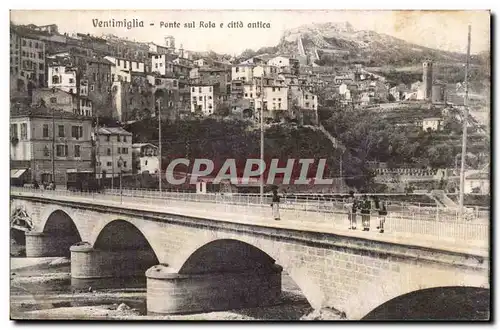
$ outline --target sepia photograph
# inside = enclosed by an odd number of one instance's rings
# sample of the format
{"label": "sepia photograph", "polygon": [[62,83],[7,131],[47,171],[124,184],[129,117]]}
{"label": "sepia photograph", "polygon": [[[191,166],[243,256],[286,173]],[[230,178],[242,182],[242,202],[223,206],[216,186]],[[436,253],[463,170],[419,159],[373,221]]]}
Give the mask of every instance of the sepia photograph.
{"label": "sepia photograph", "polygon": [[9,157],[10,174],[9,227],[10,320],[221,321],[491,321],[491,115],[491,11],[482,10],[211,10],[10,10]]}

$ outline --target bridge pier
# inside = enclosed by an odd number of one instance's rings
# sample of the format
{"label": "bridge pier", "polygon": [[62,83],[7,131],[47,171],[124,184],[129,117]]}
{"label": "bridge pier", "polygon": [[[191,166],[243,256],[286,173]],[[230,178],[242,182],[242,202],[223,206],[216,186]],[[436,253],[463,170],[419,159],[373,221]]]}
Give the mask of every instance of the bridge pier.
{"label": "bridge pier", "polygon": [[279,301],[281,294],[281,281],[282,267],[275,264],[268,268],[254,269],[228,273],[181,274],[164,265],[156,265],[146,271],[147,282],[147,313],[168,314],[173,314],[215,311],[271,305]]}
{"label": "bridge pier", "polygon": [[68,234],[59,235],[54,233],[34,232],[27,231],[29,232],[25,232],[26,254],[27,257],[61,257],[70,255],[70,246],[79,241],[80,239],[78,235],[66,235]]}
{"label": "bridge pier", "polygon": [[[111,250],[97,249],[93,247],[88,243],[84,243],[71,246],[71,269],[72,285],[77,286],[88,287],[90,283],[97,282],[94,280],[99,280],[100,285],[112,286],[113,282],[121,278],[144,277],[145,270],[158,262],[154,253],[150,250],[142,250],[138,249],[130,250]],[[109,281],[101,281],[107,279]]]}

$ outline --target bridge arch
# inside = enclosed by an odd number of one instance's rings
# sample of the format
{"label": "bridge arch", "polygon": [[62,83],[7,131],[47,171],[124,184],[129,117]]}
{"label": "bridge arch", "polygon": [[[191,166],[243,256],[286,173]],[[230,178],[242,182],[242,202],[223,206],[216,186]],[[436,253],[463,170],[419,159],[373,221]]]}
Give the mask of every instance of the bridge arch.
{"label": "bridge arch", "polygon": [[[299,263],[294,257],[295,251],[289,251],[286,246],[274,243],[260,237],[253,237],[225,234],[211,234],[186,241],[175,255],[169,259],[169,267],[180,274],[188,272],[227,270],[223,267],[231,265],[237,265],[231,271],[237,271],[242,269],[246,266],[252,266],[268,268],[272,265],[277,265],[288,274],[293,286],[300,291],[310,305],[315,308],[319,308],[324,300],[320,286],[308,276],[307,264],[302,259]],[[220,260],[226,258],[226,262],[222,261],[211,265],[199,265],[215,259]]]}
{"label": "bridge arch", "polygon": [[488,290],[489,286],[487,277],[465,269],[459,273],[450,266],[442,266],[438,268],[422,265],[416,266],[413,264],[409,263],[407,264],[399,264],[397,271],[388,271],[382,276],[373,277],[369,280],[360,281],[356,293],[351,295],[344,305],[343,309],[349,319],[362,319],[366,317],[374,317],[372,313],[375,311],[379,317],[382,313],[380,309],[384,310],[382,306],[392,301],[390,306],[400,301],[396,299],[406,299],[412,296],[404,297],[407,295],[425,293],[427,289],[428,291],[435,294],[439,291],[431,291],[437,288],[445,288],[468,287]]}
{"label": "bridge arch", "polygon": [[26,255],[29,257],[40,257],[38,256],[50,257],[54,256],[61,257],[70,257],[70,247],[75,244],[82,241],[81,231],[77,226],[79,225],[73,220],[76,219],[63,209],[50,207],[42,211],[41,221],[35,226],[35,230],[26,232]]}
{"label": "bridge arch", "polygon": [[217,239],[203,245],[196,249],[183,263],[178,272],[180,274],[220,273],[225,272],[236,272],[251,269],[257,269],[270,267],[275,264],[275,260],[268,254],[255,246],[239,240],[231,239]]}
{"label": "bridge arch", "polygon": [[115,219],[104,224],[100,229],[93,243],[89,242],[81,246],[75,246],[71,247],[72,277],[72,285],[78,287],[90,286],[104,288],[109,288],[117,286],[130,285],[141,287],[145,286],[145,274],[147,269],[159,263],[158,258],[148,239],[137,226],[129,221],[121,219]]}
{"label": "bridge arch", "polygon": [[390,300],[379,306],[367,314],[362,320],[441,320],[445,321],[462,320],[485,320],[489,319],[490,311],[490,289],[464,286],[449,286],[447,287],[437,287],[414,291],[399,296]]}

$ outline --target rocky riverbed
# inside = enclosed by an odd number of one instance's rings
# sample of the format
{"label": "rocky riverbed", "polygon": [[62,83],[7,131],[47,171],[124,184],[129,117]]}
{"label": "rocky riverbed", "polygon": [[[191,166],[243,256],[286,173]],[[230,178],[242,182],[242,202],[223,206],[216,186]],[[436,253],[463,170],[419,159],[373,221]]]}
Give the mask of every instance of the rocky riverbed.
{"label": "rocky riverbed", "polygon": [[160,316],[156,315],[148,315],[146,309],[146,288],[142,285],[134,285],[116,289],[95,289],[91,287],[84,289],[74,289],[71,284],[69,259],[63,258],[22,258],[11,257],[11,318],[16,319],[74,319],[97,320],[107,319],[126,320],[261,320],[340,319],[342,315],[333,310],[314,311],[295,284],[288,276],[284,275],[283,280],[283,296],[279,305],[226,311],[184,315]]}

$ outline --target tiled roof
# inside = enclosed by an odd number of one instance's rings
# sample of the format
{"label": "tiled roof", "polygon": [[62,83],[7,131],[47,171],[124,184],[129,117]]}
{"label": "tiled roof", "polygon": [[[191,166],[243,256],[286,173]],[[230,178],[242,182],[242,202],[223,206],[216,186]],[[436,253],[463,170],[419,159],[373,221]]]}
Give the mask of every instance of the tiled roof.
{"label": "tiled roof", "polygon": [[102,135],[127,135],[131,136],[133,134],[129,132],[120,127],[100,127],[99,130],[99,134]]}
{"label": "tiled roof", "polygon": [[75,114],[71,112],[60,110],[58,110],[46,107],[23,107],[17,108],[14,104],[11,108],[11,118],[33,117],[40,118],[52,118],[53,115],[56,118],[72,119],[81,120],[91,120],[91,118],[80,115]]}

